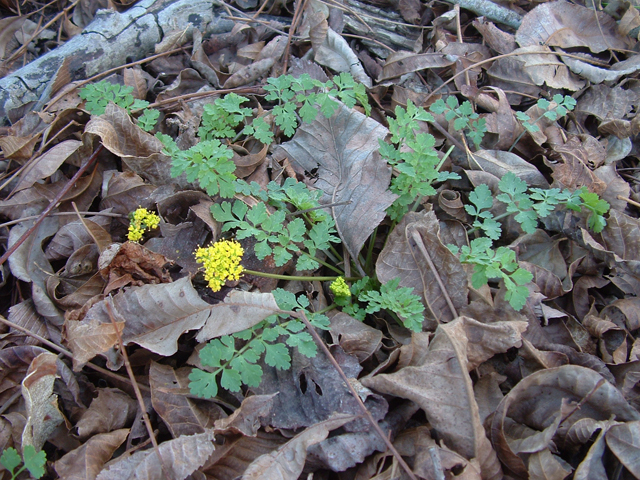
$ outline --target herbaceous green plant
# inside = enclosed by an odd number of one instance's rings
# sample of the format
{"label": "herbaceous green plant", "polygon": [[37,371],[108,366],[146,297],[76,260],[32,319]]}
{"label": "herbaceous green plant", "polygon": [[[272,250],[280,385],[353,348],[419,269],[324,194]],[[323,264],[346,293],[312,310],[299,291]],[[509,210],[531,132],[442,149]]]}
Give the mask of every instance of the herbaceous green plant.
{"label": "herbaceous green plant", "polygon": [[216,99],[213,104],[209,104],[205,105],[201,121],[201,125],[198,131],[198,135],[201,140],[210,140],[214,138],[232,138],[236,136],[236,129],[246,118],[252,115],[252,109],[247,107],[241,107],[242,104],[250,100],[234,93],[229,93],[223,97]]}
{"label": "herbaceous green plant", "polygon": [[455,254],[460,253],[460,262],[474,265],[474,272],[472,276],[472,286],[477,289],[486,284],[489,279],[501,279],[504,283],[506,290],[505,298],[515,310],[521,310],[524,306],[529,295],[529,290],[525,285],[533,280],[533,275],[518,265],[514,251],[506,247],[500,247],[496,250],[492,250],[492,242],[490,238],[482,237],[471,241],[469,246],[464,246],[459,250],[456,246],[448,245],[449,249]]}
{"label": "herbaceous green plant", "polygon": [[138,118],[138,126],[146,131],[151,131],[155,126],[159,117],[160,111],[153,109],[148,109],[149,102],[134,98],[132,94],[133,87],[114,84],[104,81],[90,84],[80,89],[79,96],[86,101],[85,108],[93,115],[101,115],[105,113],[106,106],[111,102],[125,109],[130,114],[135,110],[142,110],[142,114]]}
{"label": "herbaceous green plant", "polygon": [[587,191],[586,186],[572,192],[567,189],[561,190],[557,188],[544,189],[538,188],[529,188],[526,183],[511,172],[507,172],[498,183],[499,194],[494,198],[506,205],[506,214],[496,219],[490,211],[493,205],[493,194],[486,185],[479,185],[469,195],[470,204],[465,206],[465,210],[474,217],[473,227],[482,230],[486,236],[494,240],[499,239],[502,233],[501,226],[498,220],[508,215],[515,214],[514,219],[521,224],[523,231],[530,234],[535,231],[539,219],[548,217],[559,205],[577,212],[584,208],[590,212],[587,221],[588,227],[599,234],[607,224],[604,215],[609,211],[609,204],[604,200],[600,199],[598,195]]}
{"label": "herbaceous green plant", "polygon": [[[235,165],[231,160],[233,154],[229,142],[243,136],[252,137],[269,146],[274,140],[274,135],[269,124],[261,116],[248,121],[253,114],[252,108],[242,106],[250,99],[234,93],[230,93],[205,106],[198,132],[199,143],[184,151],[180,150],[175,142],[170,136],[160,133],[156,135],[165,146],[164,152],[173,158],[171,173],[174,178],[186,172],[188,181],[193,182],[197,180],[202,188],[211,196],[219,194],[224,198],[231,198],[241,183],[235,183]],[[358,100],[370,111],[364,86],[355,82],[351,75],[344,73],[326,82],[320,82],[312,79],[307,75],[296,78],[289,75],[268,79],[265,89],[268,93],[266,99],[280,102],[272,110],[276,125],[280,126],[286,135],[292,136],[299,125],[299,115],[305,123],[313,121],[319,111],[328,118],[336,111],[339,105],[333,98],[341,100],[348,106],[353,107]]]}
{"label": "herbaceous green plant", "polygon": [[[11,480],[15,480],[25,469],[29,471],[30,475],[34,478],[39,479],[44,475],[45,471],[44,466],[46,463],[46,455],[44,451],[40,451],[36,452],[35,448],[31,445],[23,445],[23,458],[21,458],[17,451],[12,447],[4,450],[0,459],[0,463],[11,473]],[[16,471],[14,470],[22,464],[22,467]]]}
{"label": "herbaceous green plant", "polygon": [[277,303],[282,312],[272,315],[253,327],[234,334],[212,340],[200,350],[199,355],[202,364],[207,370],[194,368],[189,376],[190,382],[189,387],[192,394],[206,398],[215,397],[218,393],[218,385],[232,392],[238,392],[243,384],[252,388],[259,386],[262,378],[263,371],[258,362],[262,357],[265,364],[280,370],[285,370],[291,367],[291,348],[296,348],[300,354],[310,358],[316,355],[317,347],[311,335],[305,331],[305,324],[286,312],[304,311],[309,321],[314,327],[325,330],[329,329],[329,319],[321,314],[308,312],[309,300],[303,296],[296,298],[294,294],[278,288],[272,292]]}
{"label": "herbaceous green plant", "polygon": [[[587,224],[590,229],[597,233],[601,232],[607,224],[604,215],[609,211],[609,204],[594,193],[590,192],[584,187],[572,192],[567,189],[549,188],[551,189],[530,188],[512,172],[507,172],[498,183],[499,194],[494,199],[506,205],[506,213],[495,218],[490,210],[493,206],[494,198],[489,188],[485,185],[479,185],[469,195],[469,204],[465,206],[466,213],[474,217],[473,228],[481,231],[487,236],[471,241],[471,247],[461,248],[460,262],[474,264],[473,287],[478,288],[492,278],[503,279],[507,292],[506,298],[516,311],[522,308],[528,296],[528,291],[525,286],[528,272],[518,268],[514,252],[505,247],[492,250],[492,241],[500,238],[502,233],[501,224],[497,221],[511,214],[526,233],[534,233],[539,219],[546,218],[559,206],[578,212],[584,209],[588,211]],[[458,252],[457,247],[449,246],[452,251]]]}
{"label": "herbaceous green plant", "polygon": [[[371,314],[386,310],[408,329],[416,332],[421,331],[424,314],[424,306],[419,296],[415,295],[412,288],[399,286],[400,279],[396,278],[382,285],[377,290],[372,279],[365,277],[356,282],[349,288],[341,277],[331,284],[330,288],[335,296],[335,303],[342,307],[342,311],[362,321],[366,314]],[[362,307],[359,302],[366,305]]]}
{"label": "herbaceous green plant", "polygon": [[292,137],[299,125],[300,119],[307,124],[314,121],[319,111],[327,118],[331,117],[339,107],[336,98],[351,108],[358,102],[363,106],[367,115],[371,112],[368,102],[364,85],[356,82],[350,74],[342,73],[325,83],[311,78],[308,74],[304,74],[297,78],[290,75],[285,75],[275,78],[269,78],[263,88],[268,92],[265,99],[279,102],[272,110],[276,125],[280,127],[286,136]]}
{"label": "herbaceous green plant", "polygon": [[546,118],[552,121],[555,121],[567,115],[569,111],[572,111],[576,105],[576,100],[569,95],[563,97],[560,93],[553,96],[552,103],[546,99],[542,98],[537,101],[537,106],[543,113],[536,119],[533,122],[527,113],[523,112],[516,112],[516,118],[521,121],[525,130],[516,139],[511,146],[508,151],[512,151],[515,146],[520,140],[526,131],[533,133],[541,131],[537,124],[541,119]]}
{"label": "herbaceous green plant", "polygon": [[440,168],[443,162],[438,156],[438,152],[434,148],[435,140],[432,135],[424,132],[418,133],[420,129],[419,121],[430,122],[434,120],[432,115],[421,107],[417,107],[409,99],[406,110],[398,105],[395,110],[396,118],[389,118],[390,144],[379,138],[380,154],[394,170],[397,174],[392,180],[390,188],[398,197],[387,211],[392,220],[397,221],[409,210],[409,206],[425,196],[434,195],[436,191],[432,183],[461,178],[457,174],[450,172],[441,172]]}
{"label": "herbaceous green plant", "polygon": [[[244,186],[264,199],[251,207],[239,200],[213,205],[211,209],[213,217],[218,221],[223,223],[222,232],[234,230],[236,238],[241,239],[253,237],[257,242],[253,248],[258,259],[273,255],[276,266],[282,266],[292,259],[294,254],[300,252],[301,256],[297,259],[296,268],[301,271],[318,269],[319,264],[315,256],[318,250],[328,250],[331,242],[336,243],[340,240],[335,234],[335,221],[325,212],[321,211],[319,201],[320,191],[312,192],[303,184],[288,178],[282,187],[273,182],[269,184],[267,193],[260,193],[256,186]],[[291,219],[286,218],[292,214],[286,209],[287,204],[293,205],[297,210],[304,211],[306,207],[315,209]],[[271,212],[266,202],[276,208]]]}
{"label": "herbaceous green plant", "polygon": [[198,180],[201,187],[211,196],[219,195],[224,198],[231,198],[235,193],[235,185],[236,177],[234,173],[236,166],[232,160],[233,154],[232,150],[217,139],[204,140],[184,151],[180,150],[173,139],[167,135],[159,133],[155,135],[162,141],[165,147],[165,152],[172,157],[171,175],[175,178],[184,173],[190,183]]}
{"label": "herbaceous green plant", "polygon": [[454,130],[459,131],[464,130],[467,135],[478,149],[487,130],[486,125],[486,120],[473,111],[473,107],[468,100],[459,105],[458,98],[454,95],[449,95],[446,100],[440,99],[433,103],[430,107],[430,111],[436,114],[444,114],[447,121],[454,120]]}

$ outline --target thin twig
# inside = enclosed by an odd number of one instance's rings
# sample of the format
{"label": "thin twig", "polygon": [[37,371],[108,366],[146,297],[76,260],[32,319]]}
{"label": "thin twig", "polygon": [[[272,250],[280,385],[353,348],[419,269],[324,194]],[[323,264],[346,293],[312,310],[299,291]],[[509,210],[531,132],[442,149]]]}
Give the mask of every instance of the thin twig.
{"label": "thin twig", "polygon": [[452,301],[435,265],[428,251],[425,246],[420,234],[414,229],[411,230],[411,238],[415,241],[418,248],[426,260],[440,288],[448,306],[454,318],[458,317],[457,311]]}
{"label": "thin twig", "polygon": [[94,152],[88,160],[67,183],[51,202],[47,208],[40,214],[39,218],[35,221],[33,226],[26,231],[0,258],[0,265],[4,264],[7,260],[39,226],[54,208],[58,205],[79,179],[96,161],[99,154],[102,150],[105,147],[101,144]]}
{"label": "thin twig", "polygon": [[472,69],[485,64],[494,62],[494,61],[515,56],[534,55],[538,55],[542,54],[546,55],[563,56],[580,60],[592,64],[603,67],[608,68],[608,64],[590,59],[567,53],[559,53],[548,50],[542,50],[540,51],[534,51],[520,52],[516,51],[505,54],[499,55],[474,63],[455,74],[449,79],[445,81],[439,86],[429,93],[429,94],[423,102],[425,105],[431,97],[441,90],[459,76]]}
{"label": "thin twig", "polygon": [[637,202],[629,198],[624,197],[621,195],[617,195],[616,199],[622,200],[636,207],[639,207],[640,209],[640,203]]}
{"label": "thin twig", "polygon": [[307,2],[307,0],[298,0],[297,2],[289,32],[286,46],[283,57],[283,69],[282,74],[286,75],[288,66],[288,62],[290,51],[291,44],[293,37],[295,31],[297,27]]}
{"label": "thin twig", "polygon": [[[74,84],[74,88],[77,89],[87,84],[123,69],[138,65],[140,65],[158,58],[180,52],[187,48],[183,46],[178,48],[165,52],[147,57],[143,59],[106,70],[93,76]],[[42,111],[48,111],[49,107],[55,104],[56,102],[69,93],[67,90],[63,90],[47,102],[47,106]],[[151,104],[148,108],[152,108]]]}
{"label": "thin twig", "polygon": [[165,463],[161,455],[159,448],[151,423],[150,419],[147,413],[145,403],[134,375],[122,338],[120,330],[113,315],[112,304],[112,297],[108,297],[105,301],[106,310],[113,326],[116,334],[120,350],[124,360],[125,367],[130,379],[141,410],[144,422],[155,451],[161,464],[162,470],[166,479],[170,480],[174,478],[170,473],[171,471]]}
{"label": "thin twig", "polygon": [[[20,331],[46,345],[61,354],[64,355],[73,360],[74,358],[72,353],[47,339],[15,323],[8,320],[1,315],[0,316],[0,322],[1,322],[14,329]],[[130,383],[129,379],[116,374],[108,370],[91,363],[87,363],[84,365],[98,372],[115,379],[116,380]],[[143,384],[142,383],[141,388],[146,391],[150,391],[149,387]]]}
{"label": "thin twig", "polygon": [[348,389],[357,402],[361,410],[376,432],[384,442],[398,462],[412,480],[417,480],[416,476],[375,420],[357,393],[346,375],[321,338],[309,321],[304,311],[296,312],[283,312],[299,319],[305,324],[306,328],[323,351],[342,379]]}
{"label": "thin twig", "polygon": [[563,417],[558,425],[558,427],[564,423],[567,420],[587,402],[595,393],[595,392],[607,382],[605,378],[601,378],[588,394],[583,397],[574,407],[574,408]]}
{"label": "thin twig", "polygon": [[[95,216],[107,216],[117,218],[127,218],[127,216],[122,214],[115,213],[109,212],[93,212],[84,211],[78,212],[82,215]],[[0,228],[5,227],[11,226],[22,222],[31,220],[39,218],[38,214],[33,216],[23,217],[18,219],[7,222],[0,224]],[[76,215],[76,212],[54,212],[49,214],[51,216],[61,216]]]}
{"label": "thin twig", "polygon": [[26,51],[30,43],[39,35],[50,26],[54,23],[62,16],[75,7],[79,0],[75,0],[73,3],[66,7],[43,26],[36,29],[30,38],[8,58],[4,62],[7,66],[13,62]]}
{"label": "thin twig", "polygon": [[393,53],[397,52],[392,48],[385,44],[377,40],[364,36],[359,35],[342,33],[341,35],[344,37],[353,38],[364,40],[374,43],[388,50],[392,53]]}

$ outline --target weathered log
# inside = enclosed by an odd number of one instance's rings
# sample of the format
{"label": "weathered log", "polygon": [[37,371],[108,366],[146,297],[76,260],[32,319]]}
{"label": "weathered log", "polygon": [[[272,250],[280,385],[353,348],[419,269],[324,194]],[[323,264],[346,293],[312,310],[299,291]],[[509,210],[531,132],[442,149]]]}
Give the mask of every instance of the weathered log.
{"label": "weathered log", "polygon": [[105,10],[99,11],[94,20],[82,32],[54,50],[42,56],[0,80],[0,126],[8,124],[11,110],[19,111],[28,104],[45,103],[51,90],[47,88],[66,57],[70,58],[69,67],[72,80],[84,79],[118,66],[144,58],[153,53],[155,45],[161,41],[167,32],[184,29],[189,34],[189,24],[208,34],[230,32],[235,22],[226,18],[226,13],[215,0],[142,0],[125,12],[121,13]]}

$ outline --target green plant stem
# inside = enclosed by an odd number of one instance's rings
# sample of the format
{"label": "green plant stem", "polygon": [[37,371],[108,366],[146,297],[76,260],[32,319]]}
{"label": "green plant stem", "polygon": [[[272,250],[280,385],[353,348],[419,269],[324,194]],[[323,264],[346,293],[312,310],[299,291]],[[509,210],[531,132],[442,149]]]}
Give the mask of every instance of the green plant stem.
{"label": "green plant stem", "polygon": [[337,305],[334,303],[330,305],[314,313],[320,314],[323,314],[336,308],[337,308]]}
{"label": "green plant stem", "polygon": [[334,266],[317,258],[312,256],[308,253],[304,251],[301,252],[301,253],[324,266],[332,270],[340,275],[341,275],[345,274],[341,270]]}
{"label": "green plant stem", "polygon": [[[499,215],[495,217],[494,218],[495,222],[503,219],[509,216],[518,213],[516,212],[506,212],[504,213]],[[467,234],[470,234],[474,232],[480,228],[478,227],[472,227],[467,230]]]}
{"label": "green plant stem", "polygon": [[[525,133],[530,131],[525,127],[523,126],[524,129],[519,135],[508,150],[508,152],[511,152],[524,135]],[[535,120],[532,124],[533,125],[537,125],[537,124],[544,116],[544,114],[543,114]]]}
{"label": "green plant stem", "polygon": [[[244,269],[242,272],[251,275],[258,276],[266,278],[270,278],[284,280],[314,281],[331,281],[336,280],[339,276],[295,276],[275,274]],[[344,281],[356,281],[360,279],[360,277],[347,277]]]}
{"label": "green plant stem", "polygon": [[364,267],[367,272],[371,272],[372,262],[373,250],[377,233],[378,227],[376,227],[370,237],[370,240],[368,245],[366,258]]}
{"label": "green plant stem", "polygon": [[332,244],[330,244],[330,248],[328,252],[325,253],[329,254],[331,252],[334,256],[336,258],[333,260],[337,262],[335,263],[343,263],[344,261],[343,257],[342,256],[335,248]]}

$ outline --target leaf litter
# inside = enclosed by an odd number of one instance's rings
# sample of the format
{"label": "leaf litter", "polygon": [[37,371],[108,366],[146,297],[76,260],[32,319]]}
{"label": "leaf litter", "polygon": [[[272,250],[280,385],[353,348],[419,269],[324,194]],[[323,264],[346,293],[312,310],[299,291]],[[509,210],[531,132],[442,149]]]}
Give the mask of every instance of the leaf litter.
{"label": "leaf litter", "polygon": [[[196,21],[189,32],[167,32],[155,52],[140,52],[138,61],[97,78],[85,79],[65,61],[38,111],[14,110],[0,127],[0,217],[4,250],[18,246],[1,264],[0,446],[10,464],[34,468],[32,450],[46,452],[45,478],[294,479],[298,478],[551,479],[640,478],[639,329],[640,272],[637,119],[640,91],[637,79],[640,16],[633,2],[555,2],[475,6],[412,2],[237,2],[224,5],[233,14],[228,31],[203,35]],[[223,200],[191,173],[173,174],[172,156],[193,148],[202,158],[228,146],[227,167],[248,184],[235,197],[245,230],[273,228],[270,238],[241,237],[245,275],[212,293],[192,252],[230,235],[214,217]],[[66,12],[1,0],[0,76],[10,74],[78,34],[95,19],[98,7],[127,11],[131,2],[79,2],[60,5]],[[309,82],[345,81],[344,71],[366,87],[371,113],[346,95],[336,103],[312,82],[294,92],[317,100],[282,123],[277,110],[290,108],[265,98],[271,79],[287,74]],[[419,163],[410,164],[411,154],[428,145],[442,175],[430,177],[430,187],[399,204],[402,175],[420,176]],[[409,322],[361,277],[365,272],[384,285],[419,296],[421,305]],[[140,207],[161,215],[160,225],[139,243],[127,241],[128,215]],[[214,112],[221,116],[237,114],[247,128],[204,140],[200,131]],[[71,78],[90,84],[105,78],[117,103],[102,101],[103,114],[90,115],[94,99]],[[194,371],[219,383],[214,398],[204,398],[192,389]],[[342,264],[351,300],[340,300],[330,280]],[[248,100],[216,111],[212,104],[232,91]],[[281,230],[268,224],[287,201],[306,216],[288,209]],[[307,241],[295,229],[306,222],[326,225]],[[68,181],[95,151],[96,163],[71,186]],[[226,352],[252,351],[239,371]],[[312,264],[299,252],[319,246]],[[267,193],[271,202],[259,216],[256,207]],[[60,202],[41,220],[42,211],[60,194]],[[403,128],[410,147],[393,139]],[[13,478],[2,461],[0,479]],[[317,197],[301,197],[298,183]]]}

